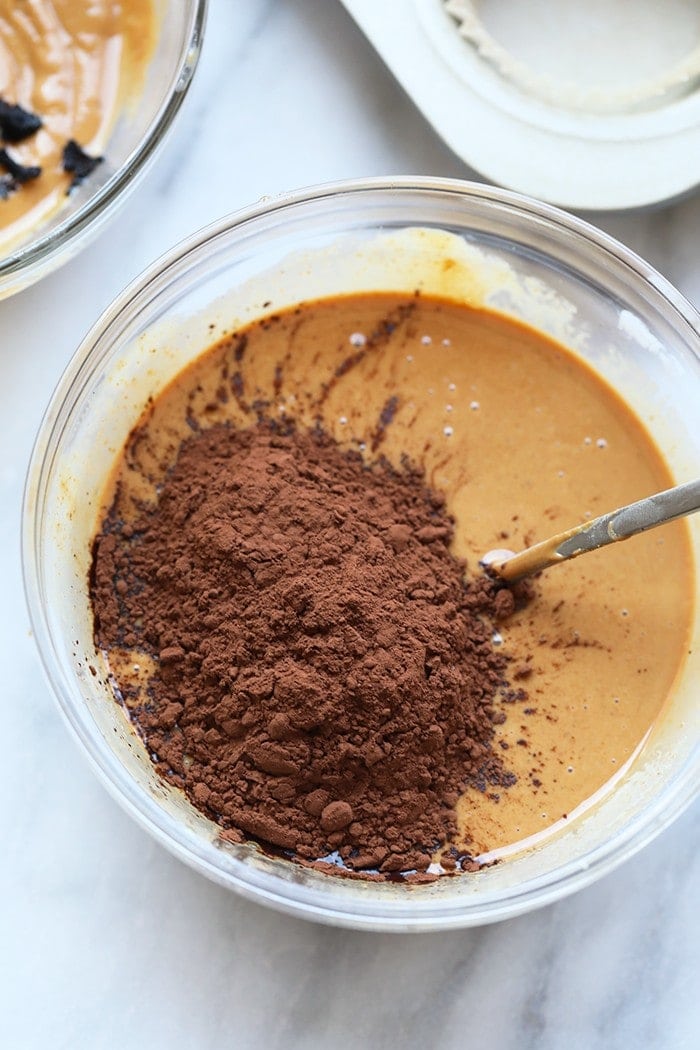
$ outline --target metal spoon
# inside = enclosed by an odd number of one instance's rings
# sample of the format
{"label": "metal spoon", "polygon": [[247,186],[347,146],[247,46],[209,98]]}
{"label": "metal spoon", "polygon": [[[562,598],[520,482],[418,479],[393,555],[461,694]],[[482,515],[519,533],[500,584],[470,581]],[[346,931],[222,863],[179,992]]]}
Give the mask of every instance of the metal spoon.
{"label": "metal spoon", "polygon": [[579,555],[632,536],[700,510],[700,478],[653,495],[569,529],[518,553],[505,550],[491,550],[481,559],[480,564],[490,575],[512,582]]}

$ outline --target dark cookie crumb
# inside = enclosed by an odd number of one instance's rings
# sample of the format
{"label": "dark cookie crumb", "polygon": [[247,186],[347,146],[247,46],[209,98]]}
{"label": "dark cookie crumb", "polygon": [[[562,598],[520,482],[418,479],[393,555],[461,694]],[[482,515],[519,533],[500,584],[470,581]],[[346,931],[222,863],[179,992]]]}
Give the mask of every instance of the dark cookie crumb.
{"label": "dark cookie crumb", "polygon": [[37,178],[41,173],[42,169],[38,166],[26,166],[19,163],[4,149],[0,149],[0,165],[7,171],[11,178],[10,180],[6,180],[8,184],[8,189],[13,189],[17,186]]}
{"label": "dark cookie crumb", "polygon": [[70,193],[84,182],[87,178],[103,160],[103,157],[93,157],[87,154],[75,140],[71,139],[66,144],[63,151],[63,169],[68,173],[73,174],[73,178],[67,192]]}
{"label": "dark cookie crumb", "polygon": [[38,115],[25,109],[21,105],[9,104],[0,98],[0,131],[4,140],[13,143],[21,141],[36,133],[42,127],[43,121]]}

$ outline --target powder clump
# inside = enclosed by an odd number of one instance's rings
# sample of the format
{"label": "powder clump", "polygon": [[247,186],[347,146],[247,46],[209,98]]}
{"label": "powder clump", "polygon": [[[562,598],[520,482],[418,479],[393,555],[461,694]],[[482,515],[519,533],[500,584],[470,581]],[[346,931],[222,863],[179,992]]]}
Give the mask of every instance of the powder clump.
{"label": "powder clump", "polygon": [[160,488],[158,501],[125,524],[113,507],[95,541],[91,579],[96,641],[107,654],[132,653],[150,658],[153,669],[143,682],[120,682],[125,703],[161,774],[220,825],[229,839],[253,838],[308,863],[330,856],[349,869],[393,874],[426,870],[436,850],[456,839],[456,796],[467,787],[509,786],[514,780],[492,748],[494,725],[504,721],[500,700],[507,690],[505,657],[493,645],[494,622],[513,610],[510,592],[483,576],[465,580],[464,567],[449,551],[454,527],[441,499],[407,463],[399,472],[383,460],[367,465],[358,453],[342,449],[324,432],[281,428],[264,421],[243,430],[220,424],[189,437]]}

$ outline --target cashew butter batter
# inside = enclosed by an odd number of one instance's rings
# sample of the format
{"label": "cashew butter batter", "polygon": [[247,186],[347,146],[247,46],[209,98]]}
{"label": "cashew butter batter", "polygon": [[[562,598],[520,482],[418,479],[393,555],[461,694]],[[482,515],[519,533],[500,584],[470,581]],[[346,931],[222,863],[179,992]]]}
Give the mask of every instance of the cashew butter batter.
{"label": "cashew butter batter", "polygon": [[[116,499],[122,520],[135,516],[141,500],[152,501],[183,440],[195,429],[227,421],[238,427],[250,426],[259,416],[294,419],[300,427],[320,426],[343,447],[357,449],[368,459],[382,455],[399,467],[404,456],[422,470],[429,487],[444,495],[456,523],[454,551],[477,574],[480,555],[495,547],[522,548],[576,523],[669,486],[673,479],[649,436],[616,394],[575,356],[540,333],[497,314],[436,298],[370,294],[309,303],[248,327],[245,342],[228,335],[172,382],[150,407],[117,466],[104,500],[107,507]],[[496,791],[469,789],[457,803],[461,842],[479,859],[501,858],[567,825],[623,774],[661,715],[687,650],[694,596],[693,566],[686,525],[679,522],[550,570],[538,580],[535,598],[506,622],[495,642],[508,657],[513,689],[493,744],[517,780],[512,786]],[[109,654],[113,672],[125,684],[131,672],[118,653]],[[639,565],[653,566],[653,573],[639,573]]]}
{"label": "cashew butter batter", "polygon": [[42,167],[40,176],[24,183],[0,201],[0,252],[5,252],[45,222],[65,201],[72,177],[63,171],[62,156],[65,143],[75,139],[86,152],[97,156],[105,151],[111,127],[121,107],[138,93],[155,40],[155,20],[152,0],[91,0],[90,4],[69,0],[0,0],[0,96],[6,103],[19,105],[41,118],[42,126],[36,133],[16,144],[7,144],[8,151],[21,165]]}

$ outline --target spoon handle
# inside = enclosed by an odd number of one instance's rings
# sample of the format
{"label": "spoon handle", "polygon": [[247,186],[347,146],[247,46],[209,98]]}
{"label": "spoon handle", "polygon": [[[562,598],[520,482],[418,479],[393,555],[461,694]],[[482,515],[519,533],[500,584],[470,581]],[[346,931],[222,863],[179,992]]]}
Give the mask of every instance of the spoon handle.
{"label": "spoon handle", "polygon": [[501,559],[487,555],[483,563],[490,573],[508,581],[514,581],[561,562],[637,534],[700,510],[700,478],[650,496],[567,530],[509,557]]}

